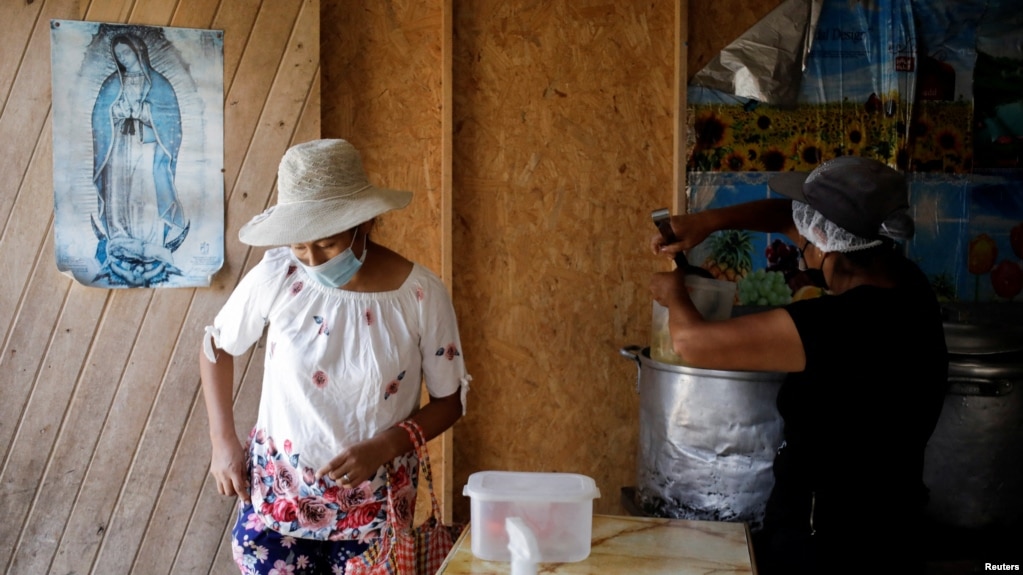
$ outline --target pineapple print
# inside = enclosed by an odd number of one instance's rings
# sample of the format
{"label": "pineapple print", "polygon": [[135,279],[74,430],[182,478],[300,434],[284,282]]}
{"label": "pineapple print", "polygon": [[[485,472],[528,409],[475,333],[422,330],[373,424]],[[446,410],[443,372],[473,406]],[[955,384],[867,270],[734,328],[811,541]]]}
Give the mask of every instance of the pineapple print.
{"label": "pineapple print", "polygon": [[709,238],[710,256],[704,261],[702,266],[709,271],[717,279],[735,282],[745,277],[752,269],[752,238],[749,232],[742,230],[722,230],[714,234]]}

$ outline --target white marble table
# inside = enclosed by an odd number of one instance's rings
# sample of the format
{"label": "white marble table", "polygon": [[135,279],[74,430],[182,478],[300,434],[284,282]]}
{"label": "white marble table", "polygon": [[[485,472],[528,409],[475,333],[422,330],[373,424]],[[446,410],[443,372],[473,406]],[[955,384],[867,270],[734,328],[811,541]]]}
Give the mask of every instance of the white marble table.
{"label": "white marble table", "polygon": [[[568,574],[691,575],[753,574],[755,571],[747,526],[741,523],[679,520],[655,518],[601,515],[593,515],[591,553],[586,560],[575,563],[543,563],[539,565],[539,573]],[[493,574],[510,574],[510,563],[485,561],[474,557],[471,551],[470,529],[467,527],[437,574],[448,575]]]}

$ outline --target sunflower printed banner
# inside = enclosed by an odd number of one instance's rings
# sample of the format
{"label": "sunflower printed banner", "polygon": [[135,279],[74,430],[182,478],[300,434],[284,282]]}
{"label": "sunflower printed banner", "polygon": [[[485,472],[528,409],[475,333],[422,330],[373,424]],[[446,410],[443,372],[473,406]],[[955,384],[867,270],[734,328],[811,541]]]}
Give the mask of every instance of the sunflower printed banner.
{"label": "sunflower printed banner", "polygon": [[[871,3],[824,0],[817,21],[793,22],[789,26],[805,29],[810,47],[794,104],[771,105],[695,84],[688,89],[691,151],[687,159],[690,211],[698,211],[769,197],[768,178],[778,171],[810,171],[825,161],[841,155],[870,156],[895,166],[900,153],[906,154],[906,129],[910,120],[915,84],[915,31],[910,0],[881,0]],[[717,232],[690,252],[690,261],[701,265],[717,278],[738,283],[736,305],[773,306],[821,294],[798,268],[798,250],[783,236],[735,230]],[[766,26],[777,27],[779,22],[766,22]]]}
{"label": "sunflower printed banner", "polygon": [[811,170],[822,162],[840,155],[870,156],[894,165],[900,152],[905,153],[905,137],[910,118],[915,85],[915,32],[910,0],[888,0],[866,3],[837,0],[823,2],[817,26],[809,29],[811,45],[795,105],[775,107],[694,84],[688,90],[693,146],[688,162],[689,171],[721,171],[725,172]]}
{"label": "sunflower printed banner", "polygon": [[[721,90],[721,78],[702,86],[698,72],[689,88],[687,176],[688,208],[693,212],[771,197],[766,181],[778,171],[810,171],[825,161],[841,155],[871,156],[907,173],[916,235],[903,246],[907,255],[921,266],[942,302],[1023,303],[1023,91],[1023,14],[1014,0],[878,0],[870,3],[823,0],[817,22],[787,22],[788,28],[804,30],[809,45],[796,99],[792,104],[774,105]],[[715,234],[689,252],[689,259],[719,278],[737,282],[736,311],[742,313],[742,306],[774,306],[821,294],[796,269],[797,249],[781,236],[729,229]],[[778,21],[760,23],[777,28]]]}

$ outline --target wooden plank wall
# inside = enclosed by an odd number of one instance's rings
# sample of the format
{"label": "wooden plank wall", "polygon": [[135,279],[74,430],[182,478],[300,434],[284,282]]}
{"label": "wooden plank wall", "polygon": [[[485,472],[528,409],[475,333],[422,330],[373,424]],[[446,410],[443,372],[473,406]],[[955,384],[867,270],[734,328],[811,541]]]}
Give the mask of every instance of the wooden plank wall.
{"label": "wooden plank wall", "polygon": [[[320,136],[319,0],[258,3],[209,0],[20,0],[0,3],[0,185],[0,325],[0,442],[5,446],[0,466],[1,560],[5,573],[227,573],[235,571],[225,535],[233,520],[233,500],[219,496],[208,475],[209,443],[196,362],[201,333],[239,278],[262,255],[237,241],[238,227],[266,206],[273,195],[278,160],[288,145]],[[226,263],[209,289],[105,290],[82,287],[57,272],[53,258],[49,19],[75,19],[224,30]],[[263,354],[258,350],[237,362],[239,432],[246,433],[254,418]]]}

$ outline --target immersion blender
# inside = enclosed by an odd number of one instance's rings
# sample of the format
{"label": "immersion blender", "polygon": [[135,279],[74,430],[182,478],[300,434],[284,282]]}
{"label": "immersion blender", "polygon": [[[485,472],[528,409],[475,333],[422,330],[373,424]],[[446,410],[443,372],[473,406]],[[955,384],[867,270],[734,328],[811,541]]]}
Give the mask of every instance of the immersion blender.
{"label": "immersion blender", "polygon": [[[652,211],[651,216],[654,224],[660,232],[666,243],[675,243],[677,239],[674,234],[670,221],[670,212],[668,208],[662,208]],[[674,261],[678,269],[682,271],[685,275],[691,274],[705,278],[714,279],[713,275],[707,270],[699,266],[690,265],[683,251],[680,250],[674,254]]]}

